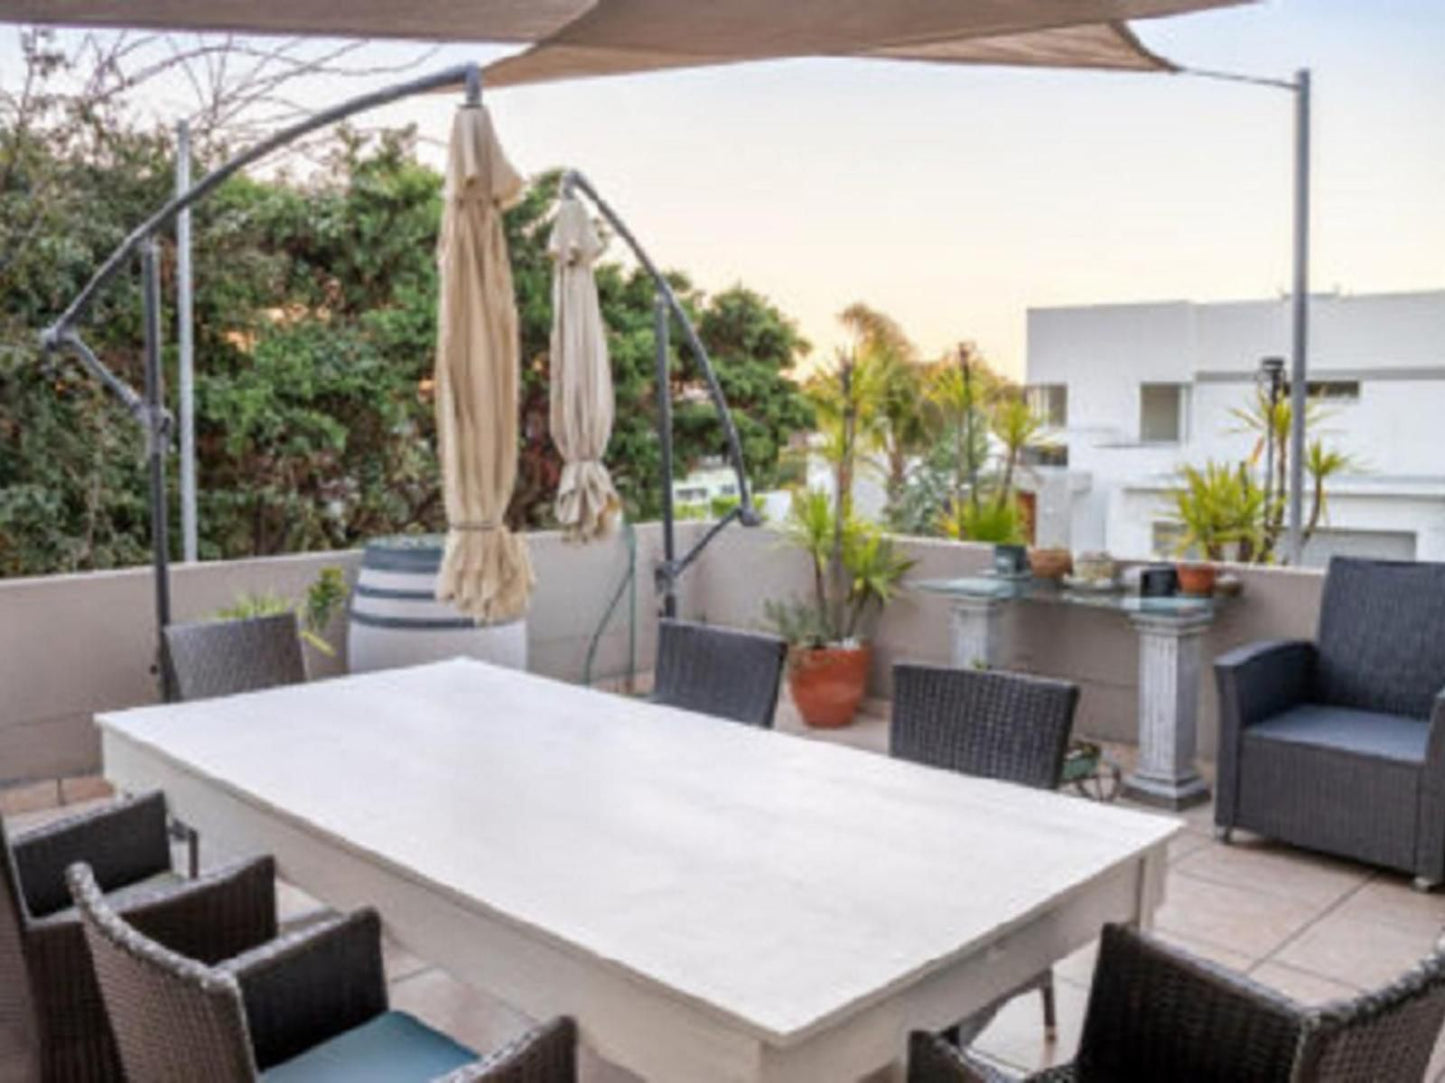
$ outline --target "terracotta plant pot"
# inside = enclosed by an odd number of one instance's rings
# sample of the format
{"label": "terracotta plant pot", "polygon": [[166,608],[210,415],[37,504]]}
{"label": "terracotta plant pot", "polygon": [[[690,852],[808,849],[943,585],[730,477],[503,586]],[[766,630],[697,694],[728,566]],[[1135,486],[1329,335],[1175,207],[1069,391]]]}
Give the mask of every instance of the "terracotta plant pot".
{"label": "terracotta plant pot", "polygon": [[789,688],[798,711],[806,724],[816,728],[840,728],[851,723],[864,696],[871,655],[869,646],[852,647],[801,648],[794,651],[789,669]]}
{"label": "terracotta plant pot", "polygon": [[1207,597],[1213,595],[1218,571],[1214,565],[1205,563],[1182,563],[1177,564],[1177,569],[1181,593],[1192,596]]}
{"label": "terracotta plant pot", "polygon": [[1041,579],[1059,579],[1071,572],[1073,566],[1071,550],[1059,548],[1035,548],[1029,550],[1028,556],[1029,568],[1034,576]]}

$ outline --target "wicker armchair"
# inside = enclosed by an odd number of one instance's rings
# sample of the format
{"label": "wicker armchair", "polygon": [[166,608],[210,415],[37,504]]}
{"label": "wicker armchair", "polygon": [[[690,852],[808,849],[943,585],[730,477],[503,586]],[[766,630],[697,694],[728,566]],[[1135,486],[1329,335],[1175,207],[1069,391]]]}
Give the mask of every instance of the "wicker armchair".
{"label": "wicker armchair", "polygon": [[[890,751],[891,756],[970,775],[1001,779],[1041,789],[1058,789],[1079,695],[1077,684],[1023,674],[899,663],[894,667]],[[965,1045],[984,1029],[1007,1000],[1036,988],[1042,996],[1046,1035],[1052,1040],[1057,1030],[1053,977],[1050,969],[1003,996],[946,1033],[955,1045]]]}
{"label": "wicker armchair", "polygon": [[772,726],[787,650],[786,642],[775,636],[667,619],[660,621],[653,701],[760,727]]}
{"label": "wicker armchair", "polygon": [[[1436,953],[1383,990],[1316,1008],[1306,1008],[1245,978],[1122,926],[1105,926],[1078,1052],[1074,1063],[1021,1077],[1039,1083],[1099,1080],[1169,1080],[1173,1083],[1219,1083],[1234,1080],[1268,1083],[1416,1083],[1424,1077],[1445,1015],[1445,953]],[[910,1037],[908,1083],[1012,1083],[1019,1079],[929,1034],[915,1033]]]}
{"label": "wicker armchair", "polygon": [[305,682],[306,672],[296,616],[290,612],[246,619],[171,624],[164,629],[167,660],[179,699],[188,700],[217,697]]}
{"label": "wicker armchair", "polygon": [[1215,664],[1221,712],[1215,821],[1221,839],[1237,826],[1299,846],[1412,873],[1422,889],[1445,881],[1445,565],[1335,558],[1328,569],[1315,641],[1277,641],[1250,645],[1221,656]]}
{"label": "wicker armchair", "polygon": [[321,1079],[344,1079],[351,1083],[424,1083],[439,1079],[493,1083],[575,1083],[575,1029],[569,1020],[554,1021],[480,1063],[472,1051],[403,1013],[388,1011],[378,915],[369,908],[254,945],[225,960],[202,961],[165,947],[124,919],[105,901],[88,866],[73,865],[67,875],[128,1078],[149,1083],[255,1083],[304,1083]]}
{"label": "wicker armchair", "polygon": [[79,859],[92,863],[100,889],[109,893],[110,904],[138,927],[167,944],[202,959],[221,959],[276,934],[273,862],[266,858],[218,870],[199,880],[186,881],[172,873],[165,804],[161,794],[152,794],[68,818],[7,839],[0,823],[0,1028],[23,1043],[46,1083],[111,1083],[122,1078],[116,1050],[92,971],[81,925],[66,887],[65,868]]}

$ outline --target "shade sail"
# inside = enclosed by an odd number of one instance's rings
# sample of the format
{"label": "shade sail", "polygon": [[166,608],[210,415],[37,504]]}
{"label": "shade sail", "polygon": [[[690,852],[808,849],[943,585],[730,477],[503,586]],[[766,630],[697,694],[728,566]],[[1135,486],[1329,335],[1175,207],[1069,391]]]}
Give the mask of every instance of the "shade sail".
{"label": "shade sail", "polygon": [[491,65],[487,79],[494,86],[794,56],[852,56],[957,63],[1168,71],[1170,64],[1143,47],[1124,23],[1232,5],[1249,0],[460,0],[351,0],[343,5],[326,0],[0,0],[0,20],[68,25],[134,26],[178,29],[531,43],[532,48]]}
{"label": "shade sail", "polygon": [[503,522],[516,477],[519,364],[519,330],[501,211],[521,193],[525,182],[505,158],[485,107],[471,104],[456,111],[450,140],[438,250],[439,282],[438,336],[435,377],[438,447],[449,528],[436,596],[481,621],[495,624],[519,618],[526,610],[533,579],[526,545]]}
{"label": "shade sail", "polygon": [[553,261],[553,325],[550,347],[550,425],[552,438],[564,460],[556,503],[556,517],[567,539],[587,542],[609,533],[620,505],[603,458],[614,422],[614,398],[607,343],[592,266],[603,246],[584,205],[573,196],[560,201],[548,248]]}

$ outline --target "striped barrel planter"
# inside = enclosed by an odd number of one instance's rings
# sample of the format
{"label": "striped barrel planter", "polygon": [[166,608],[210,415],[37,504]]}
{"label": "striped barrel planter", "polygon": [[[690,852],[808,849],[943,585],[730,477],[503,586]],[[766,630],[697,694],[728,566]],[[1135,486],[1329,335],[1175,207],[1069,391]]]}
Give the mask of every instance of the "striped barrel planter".
{"label": "striped barrel planter", "polygon": [[349,669],[353,674],[466,656],[522,670],[527,668],[527,629],[525,617],[505,624],[483,625],[435,598],[436,581],[443,554],[443,539],[436,535],[408,535],[375,539],[366,545],[350,606],[348,636]]}

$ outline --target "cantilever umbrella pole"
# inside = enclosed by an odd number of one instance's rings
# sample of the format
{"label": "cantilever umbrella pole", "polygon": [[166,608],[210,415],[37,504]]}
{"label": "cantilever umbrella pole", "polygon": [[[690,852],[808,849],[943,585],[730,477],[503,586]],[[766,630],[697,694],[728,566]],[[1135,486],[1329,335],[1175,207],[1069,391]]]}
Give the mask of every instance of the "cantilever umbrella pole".
{"label": "cantilever umbrella pole", "polygon": [[235,156],[157,210],[126,237],[64,311],[39,335],[41,347],[47,355],[63,351],[71,353],[107,390],[114,394],[146,430],[148,455],[151,465],[150,510],[157,624],[159,669],[162,696],[170,699],[171,692],[163,659],[163,631],[170,618],[169,563],[164,484],[164,459],[172,427],[172,418],[164,406],[160,380],[160,291],[157,254],[145,252],[143,292],[145,303],[147,393],[144,397],[107,367],[87,344],[76,327],[98,294],[119,272],[136,250],[169,225],[181,211],[199,202],[237,172],[307,134],[351,116],[404,98],[452,86],[465,86],[468,101],[479,101],[481,85],[480,65],[469,63],[449,67],[429,75],[358,96],[282,130]]}

